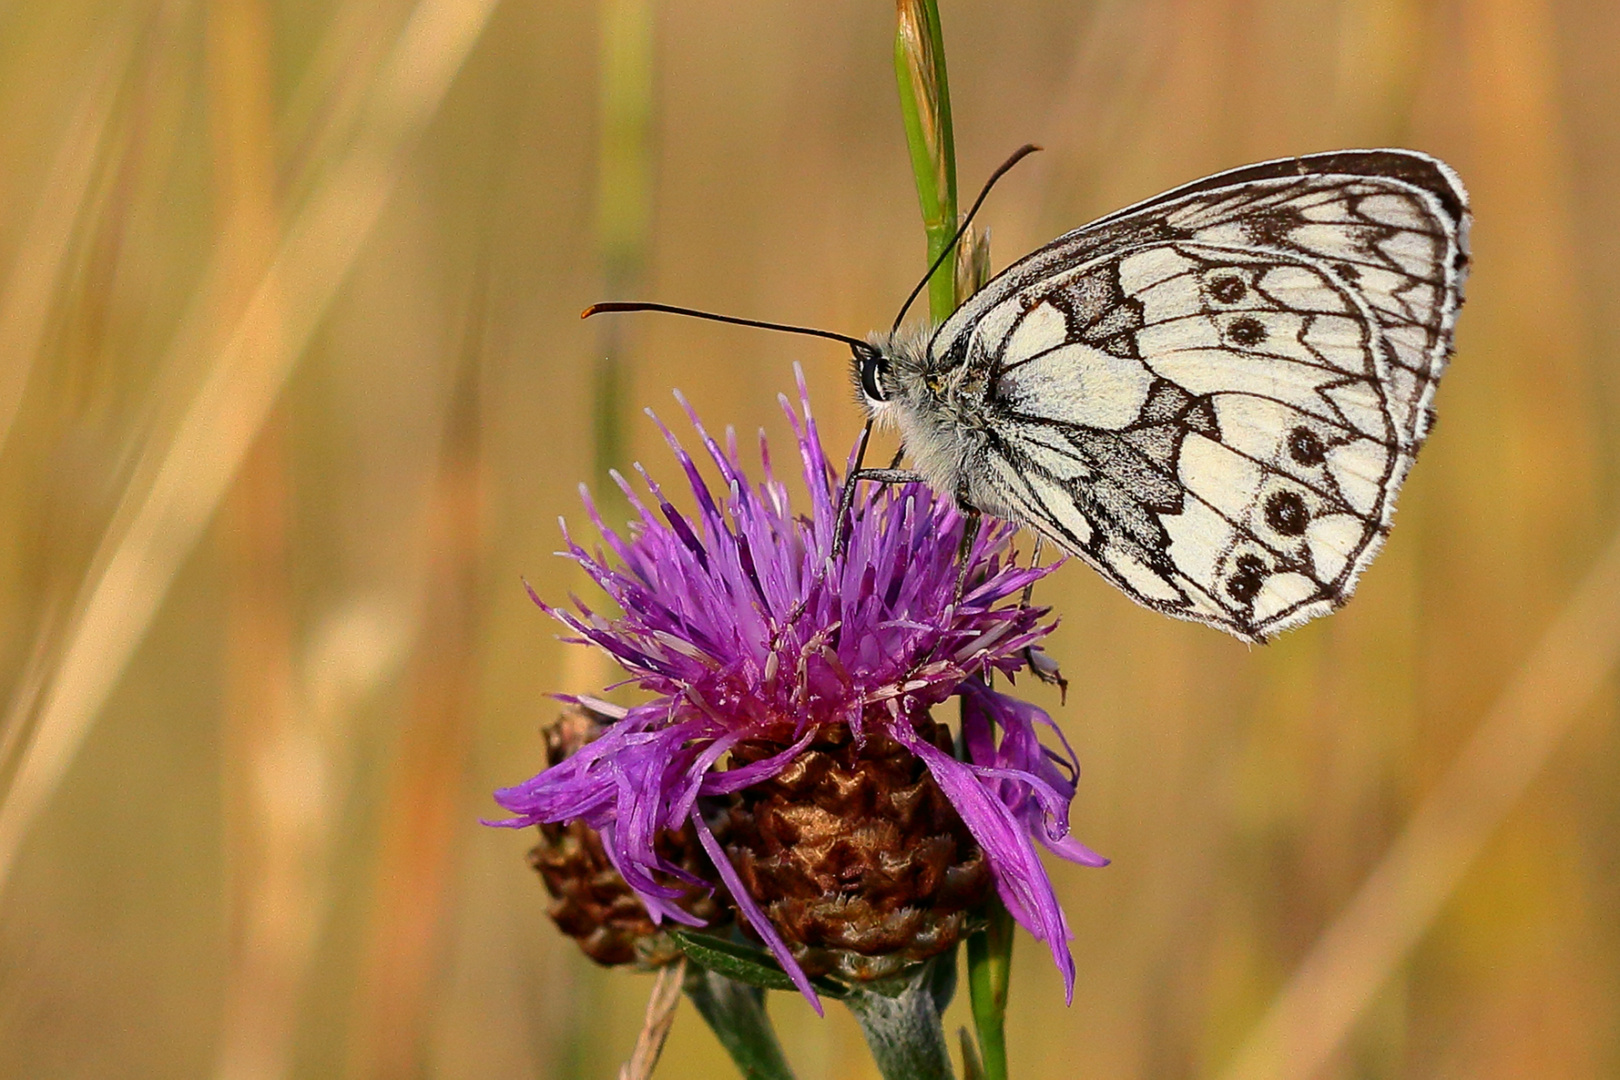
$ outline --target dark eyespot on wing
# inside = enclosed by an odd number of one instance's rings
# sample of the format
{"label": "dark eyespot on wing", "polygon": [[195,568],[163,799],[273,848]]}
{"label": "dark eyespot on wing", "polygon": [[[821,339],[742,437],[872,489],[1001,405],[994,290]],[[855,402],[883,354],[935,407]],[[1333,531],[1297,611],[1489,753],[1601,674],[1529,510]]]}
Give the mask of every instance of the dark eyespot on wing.
{"label": "dark eyespot on wing", "polygon": [[1326,457],[1326,452],[1318,436],[1307,427],[1296,427],[1290,432],[1288,444],[1290,456],[1296,463],[1309,467],[1314,467],[1322,464]]}
{"label": "dark eyespot on wing", "polygon": [[1227,581],[1227,593],[1240,604],[1248,604],[1252,602],[1262,586],[1267,569],[1265,562],[1256,555],[1246,554],[1236,560],[1237,571]]}
{"label": "dark eyespot on wing", "polygon": [[1310,517],[1303,498],[1295,491],[1276,491],[1268,500],[1265,507],[1266,521],[1274,531],[1285,536],[1296,537],[1303,535],[1309,523]]}
{"label": "dark eyespot on wing", "polygon": [[1257,345],[1266,339],[1267,333],[1265,326],[1257,318],[1245,317],[1232,321],[1227,328],[1227,338],[1240,347],[1249,348]]}
{"label": "dark eyespot on wing", "polygon": [[1236,304],[1243,300],[1247,293],[1247,286],[1241,277],[1233,275],[1219,277],[1213,281],[1210,287],[1211,296],[1216,301],[1222,304]]}

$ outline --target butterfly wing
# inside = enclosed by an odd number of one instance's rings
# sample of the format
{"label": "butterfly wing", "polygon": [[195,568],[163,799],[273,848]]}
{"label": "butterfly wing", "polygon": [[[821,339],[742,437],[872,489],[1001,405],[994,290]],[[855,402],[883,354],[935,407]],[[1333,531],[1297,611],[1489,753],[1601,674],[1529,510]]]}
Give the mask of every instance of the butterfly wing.
{"label": "butterfly wing", "polygon": [[1433,391],[1447,360],[1467,263],[1467,199],[1454,174],[1435,159],[1405,151],[1364,151],[1270,162],[1198,181],[1063,236],[1002,273],[939,329],[930,344],[930,363],[981,394],[986,438],[966,472],[968,495],[979,508],[1029,524],[1088,562],[1141,604],[1255,641],[1334,609],[1345,601],[1387,534],[1398,489],[1432,423]]}

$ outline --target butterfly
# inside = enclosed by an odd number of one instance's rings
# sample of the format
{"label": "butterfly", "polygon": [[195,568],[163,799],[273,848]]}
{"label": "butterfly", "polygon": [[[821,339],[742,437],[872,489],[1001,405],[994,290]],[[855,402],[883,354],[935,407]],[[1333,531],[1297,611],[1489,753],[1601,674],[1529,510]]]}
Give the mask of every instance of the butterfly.
{"label": "butterfly", "polygon": [[[1092,566],[1126,595],[1149,608],[1258,642],[1342,606],[1389,533],[1397,494],[1434,421],[1433,397],[1449,358],[1468,265],[1469,199],[1453,169],[1414,150],[1384,149],[1327,153],[1253,164],[1195,181],[1065,233],[1002,271],[932,332],[898,330],[863,341],[828,332],[719,317],[729,321],[833,337],[849,344],[868,423],[897,427],[912,469],[859,469],[850,479],[923,482],[954,498],[975,524],[980,512],[1016,522]],[[659,309],[702,314],[658,305],[598,305],[595,310]]]}

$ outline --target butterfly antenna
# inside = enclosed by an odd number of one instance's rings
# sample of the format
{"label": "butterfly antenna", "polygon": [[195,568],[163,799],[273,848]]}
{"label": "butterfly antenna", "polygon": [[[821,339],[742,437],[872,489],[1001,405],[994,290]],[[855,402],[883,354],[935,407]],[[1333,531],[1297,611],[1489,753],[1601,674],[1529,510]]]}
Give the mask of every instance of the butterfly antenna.
{"label": "butterfly antenna", "polygon": [[867,341],[830,331],[729,316],[693,309],[651,302],[602,302],[590,306],[581,313],[582,320],[601,313],[651,311],[668,313],[719,322],[829,339],[845,343],[859,354],[870,353],[873,347]]}
{"label": "butterfly antenna", "polygon": [[956,232],[908,296],[891,328],[891,334],[898,330],[906,313],[944,261],[954,253],[957,244],[967,231],[974,217],[997,181],[1024,157],[1043,148],[1033,144],[1026,144],[1017,150],[991,174]]}

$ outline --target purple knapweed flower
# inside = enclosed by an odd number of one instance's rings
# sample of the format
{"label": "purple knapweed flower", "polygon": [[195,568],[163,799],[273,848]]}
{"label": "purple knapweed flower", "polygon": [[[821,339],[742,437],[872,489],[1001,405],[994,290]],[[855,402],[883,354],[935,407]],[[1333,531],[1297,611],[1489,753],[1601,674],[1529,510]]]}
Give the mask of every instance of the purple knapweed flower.
{"label": "purple knapweed flower", "polygon": [[[1001,897],[1016,920],[1049,946],[1071,997],[1074,974],[1068,928],[1034,841],[1073,861],[1098,867],[1107,861],[1068,835],[1068,812],[1079,772],[1074,756],[1043,710],[990,689],[993,671],[1012,675],[1026,666],[1026,650],[1052,629],[1039,621],[1046,611],[1018,604],[1018,593],[1051,569],[1018,566],[1011,555],[1012,526],[988,523],[971,549],[963,596],[956,598],[962,518],[952,503],[919,484],[860,493],[844,551],[833,557],[840,482],[822,449],[800,372],[801,418],[784,398],[810,500],[808,514],[795,513],[761,437],[763,483],[746,479],[732,433],[723,450],[681,400],[725,486],[718,499],[675,437],[660,424],[696,498],[695,517],[681,514],[640,466],[656,512],[614,474],[639,519],[625,535],[606,527],[586,493],[586,509],[612,555],[587,552],[569,537],[568,551],[623,612],[610,619],[575,601],[577,612],[537,603],[588,642],[609,652],[653,699],[633,708],[571,757],[494,797],[515,816],[499,824],[514,826],[581,819],[600,833],[613,862],[656,919],[699,924],[673,902],[682,892],[666,882],[695,880],[654,850],[659,832],[691,824],[743,915],[819,1011],[815,992],[773,926],[750,896],[697,807],[700,796],[724,796],[777,774],[826,727],[845,724],[856,738],[877,731],[919,755],[987,856]],[[953,695],[962,698],[964,762],[917,736],[913,723]],[[718,767],[738,741],[764,739],[785,745],[783,752],[731,770]],[[1058,735],[1059,752],[1039,742],[1041,727]]]}

